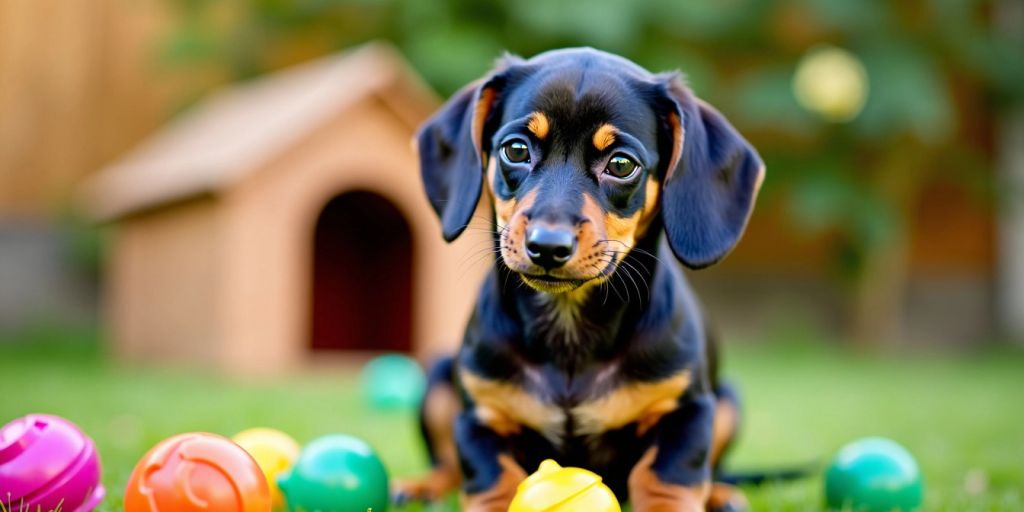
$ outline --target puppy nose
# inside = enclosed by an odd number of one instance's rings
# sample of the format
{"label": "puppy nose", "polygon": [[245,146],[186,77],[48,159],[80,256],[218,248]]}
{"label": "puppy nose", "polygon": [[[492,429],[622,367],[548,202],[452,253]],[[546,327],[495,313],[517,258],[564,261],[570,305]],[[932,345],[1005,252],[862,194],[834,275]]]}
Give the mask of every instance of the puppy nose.
{"label": "puppy nose", "polygon": [[526,253],[534,263],[548,270],[560,267],[572,258],[576,248],[576,239],[574,231],[567,227],[561,227],[546,225],[537,225],[528,227],[526,241]]}

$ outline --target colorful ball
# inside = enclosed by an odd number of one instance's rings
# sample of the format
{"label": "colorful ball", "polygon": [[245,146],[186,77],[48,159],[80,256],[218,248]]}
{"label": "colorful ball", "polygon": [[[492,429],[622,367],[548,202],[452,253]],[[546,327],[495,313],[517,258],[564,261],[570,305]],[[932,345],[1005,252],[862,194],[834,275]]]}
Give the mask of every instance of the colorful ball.
{"label": "colorful ball", "polygon": [[235,435],[232,440],[247,451],[255,460],[266,477],[271,494],[273,506],[277,508],[284,505],[284,500],[276,481],[278,475],[292,466],[297,458],[301,448],[296,441],[286,434],[278,430],[266,428],[252,428],[241,432]]}
{"label": "colorful ball", "polygon": [[412,409],[418,406],[426,389],[426,379],[420,365],[414,360],[406,356],[395,354],[388,354],[372,359],[363,369],[360,383],[364,399],[371,407],[378,409]]}
{"label": "colorful ball", "polygon": [[142,458],[133,471],[126,489],[124,508],[125,512],[207,512],[213,510],[220,512],[267,512],[271,510],[271,498],[266,479],[256,462],[244,449],[226,438],[209,433],[189,433],[172,437],[159,443]]}
{"label": "colorful ball", "polygon": [[562,467],[556,462],[550,459],[542,462],[536,472],[531,475],[518,486],[516,495],[510,505],[509,512],[569,512],[585,510],[589,512],[620,512],[620,506],[615,496],[609,488],[603,484],[600,476],[585,469],[570,467]]}
{"label": "colorful ball", "polygon": [[835,510],[848,509],[866,512],[914,511],[921,507],[923,499],[923,481],[916,461],[906,449],[893,441],[882,438],[866,438],[848,444],[841,449],[832,461],[825,474],[825,494],[828,508]]}
{"label": "colorful ball", "polygon": [[290,511],[309,510],[324,512],[366,512],[371,509],[375,512],[386,511],[389,503],[388,476],[385,467],[374,451],[366,442],[348,435],[328,435],[315,440],[304,447],[292,469],[277,478]]}
{"label": "colorful ball", "polygon": [[7,512],[23,512],[59,509],[69,512],[88,512],[95,508],[106,493],[100,482],[101,464],[93,441],[71,422],[55,415],[33,414],[17,419],[0,428],[0,500]]}

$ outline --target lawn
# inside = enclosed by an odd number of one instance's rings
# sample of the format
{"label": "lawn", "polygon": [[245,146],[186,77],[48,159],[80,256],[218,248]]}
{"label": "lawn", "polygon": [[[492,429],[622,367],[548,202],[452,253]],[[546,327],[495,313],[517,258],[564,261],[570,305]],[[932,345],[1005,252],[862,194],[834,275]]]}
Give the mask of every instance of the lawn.
{"label": "lawn", "polygon": [[[727,348],[726,373],[741,385],[746,401],[745,429],[729,463],[737,469],[766,468],[827,459],[844,443],[863,436],[882,435],[902,443],[918,458],[926,479],[926,509],[932,511],[1024,511],[1024,406],[1024,353],[1004,350],[979,354],[862,356],[816,343],[785,343],[737,344]],[[0,342],[0,423],[33,411],[60,414],[77,423],[96,440],[103,460],[108,496],[100,511],[120,511],[121,493],[135,463],[149,447],[165,437],[188,431],[208,431],[229,435],[248,427],[267,426],[284,430],[302,442],[326,433],[343,432],[363,437],[376,447],[393,475],[415,475],[425,465],[412,413],[370,411],[361,404],[354,372],[319,373],[264,381],[239,381],[197,372],[126,367],[110,362],[96,342],[78,332],[47,332]],[[816,476],[802,481],[747,489],[756,511],[800,511],[821,509],[821,479]]]}

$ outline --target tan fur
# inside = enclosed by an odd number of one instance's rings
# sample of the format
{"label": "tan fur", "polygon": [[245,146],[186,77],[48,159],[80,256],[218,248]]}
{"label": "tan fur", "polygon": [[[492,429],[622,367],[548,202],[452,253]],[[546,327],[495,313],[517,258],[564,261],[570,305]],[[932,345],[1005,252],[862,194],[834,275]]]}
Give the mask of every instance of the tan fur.
{"label": "tan fur", "polygon": [[392,493],[404,495],[413,500],[434,501],[442,499],[449,493],[457,489],[461,482],[461,471],[458,466],[439,466],[434,468],[425,476],[413,479],[396,479],[391,487]]}
{"label": "tan fur", "polygon": [[606,227],[608,239],[621,242],[626,245],[618,244],[611,248],[618,251],[625,251],[628,247],[632,247],[635,242],[635,238],[640,219],[643,213],[642,209],[637,211],[629,217],[621,217],[616,214],[611,212],[604,214],[604,223]]}
{"label": "tan fur", "polygon": [[497,160],[489,157],[485,166],[486,170],[485,177],[486,175],[486,186],[482,188],[493,198],[495,196],[494,191],[494,186],[496,178],[496,174]]}
{"label": "tan fur", "polygon": [[763,163],[759,168],[757,177],[752,198],[752,204],[755,202],[761,188],[766,175],[766,168]]}
{"label": "tan fur", "polygon": [[496,176],[496,159],[491,159],[487,167],[487,173],[488,185],[487,189],[492,197],[497,224],[499,230],[503,229],[509,222],[516,209],[517,203],[516,198],[505,199],[501,199],[494,193],[493,188]]}
{"label": "tan fur", "polygon": [[502,254],[507,264],[528,264],[527,258],[522,249],[527,221],[522,212],[532,206],[536,199],[538,190],[530,190],[519,201],[514,198],[506,200],[499,199],[495,195],[495,209],[498,222],[498,228],[503,231]]}
{"label": "tan fur", "polygon": [[549,120],[545,114],[539,111],[536,111],[531,114],[527,125],[527,129],[534,134],[537,138],[542,140],[546,138],[549,132],[550,126]]}
{"label": "tan fur", "polygon": [[496,197],[494,201],[496,215],[498,224],[498,230],[503,229],[509,224],[511,217],[515,211],[517,203],[514,198],[505,200]]}
{"label": "tan fur", "polygon": [[668,116],[668,121],[673,133],[673,140],[674,142],[670,159],[669,160],[665,180],[672,178],[681,156],[685,135],[680,119],[676,113],[670,113]]}
{"label": "tan fur", "polygon": [[615,141],[618,130],[612,125],[608,123],[604,123],[593,133],[592,142],[596,149],[603,151],[612,145]]}
{"label": "tan fur", "polygon": [[595,400],[583,403],[573,409],[573,415],[580,433],[587,434],[595,434],[619,428],[633,422],[640,422],[638,433],[641,434],[656,423],[663,415],[676,409],[678,399],[690,385],[692,377],[689,371],[683,371],[660,381],[639,383],[622,386]]}
{"label": "tan fur", "polygon": [[631,503],[633,510],[647,512],[703,512],[710,493],[711,485],[709,481],[693,486],[683,486],[662,482],[651,468],[657,454],[657,446],[648,449],[631,471],[628,482]]}
{"label": "tan fur", "polygon": [[463,408],[455,390],[449,385],[440,384],[432,388],[424,398],[423,405],[423,413],[426,429],[439,463],[423,478],[403,480],[396,480],[392,486],[393,492],[402,494],[413,499],[432,501],[440,499],[458,487],[461,481],[461,471],[459,465],[457,451],[454,440],[454,420]]}
{"label": "tan fur", "polygon": [[583,217],[587,220],[578,232],[577,239],[578,253],[577,258],[589,258],[590,261],[578,262],[583,264],[594,263],[600,259],[608,259],[599,257],[606,248],[604,243],[598,241],[608,238],[603,220],[603,212],[597,201],[590,194],[584,194],[581,212]]}
{"label": "tan fur", "polygon": [[[480,93],[479,99],[474,108],[474,113],[471,126],[471,138],[475,148],[480,151],[482,147],[482,139],[484,124],[496,97],[496,93],[493,89],[485,88]],[[486,162],[487,158],[486,154],[481,153],[481,161]]]}
{"label": "tan fur", "polygon": [[660,195],[661,186],[657,179],[650,177],[645,185],[645,202],[642,215],[638,222],[634,238],[639,239],[646,235],[649,227],[651,223],[656,216],[658,207]]}
{"label": "tan fur", "polygon": [[441,463],[455,467],[459,464],[453,435],[454,429],[453,424],[455,419],[462,409],[462,404],[456,392],[451,386],[444,384],[438,384],[424,397],[423,404],[424,419],[436,454]]}
{"label": "tan fur", "polygon": [[462,386],[475,402],[474,410],[478,420],[499,434],[505,436],[519,432],[524,425],[547,435],[555,437],[564,424],[565,416],[564,412],[553,404],[542,402],[521,387],[513,384],[486,379],[462,368],[459,373]]}
{"label": "tan fur", "polygon": [[733,403],[723,400],[719,400],[716,405],[715,409],[711,451],[710,454],[712,465],[716,465],[725,449],[731,442],[735,435],[738,424],[738,411]]}
{"label": "tan fur", "polygon": [[[751,509],[750,505],[743,492],[737,488],[731,485],[716,482],[712,484],[710,494],[707,503],[708,510],[728,510],[747,511]],[[725,508],[730,505],[732,508]]]}
{"label": "tan fur", "polygon": [[482,493],[464,495],[462,507],[466,512],[506,512],[517,490],[518,485],[527,477],[526,473],[512,457],[506,454],[502,454],[497,457],[502,470],[495,485]]}

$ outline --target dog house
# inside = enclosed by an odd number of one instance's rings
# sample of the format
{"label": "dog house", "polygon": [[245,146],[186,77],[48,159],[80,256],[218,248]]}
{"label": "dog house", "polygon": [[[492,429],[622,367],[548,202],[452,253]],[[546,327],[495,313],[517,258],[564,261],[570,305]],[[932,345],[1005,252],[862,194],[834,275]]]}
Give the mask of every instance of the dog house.
{"label": "dog house", "polygon": [[454,348],[460,338],[487,262],[472,263],[473,255],[486,245],[486,234],[475,229],[450,246],[442,240],[439,223],[425,198],[411,141],[416,127],[440,104],[392,48],[375,43],[228,88],[208,98],[91,179],[84,192],[91,212],[112,226],[105,302],[109,335],[116,353],[130,360],[212,365],[237,374],[293,369],[320,354],[365,351],[402,351],[424,357]]}

